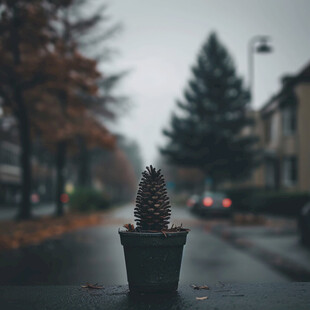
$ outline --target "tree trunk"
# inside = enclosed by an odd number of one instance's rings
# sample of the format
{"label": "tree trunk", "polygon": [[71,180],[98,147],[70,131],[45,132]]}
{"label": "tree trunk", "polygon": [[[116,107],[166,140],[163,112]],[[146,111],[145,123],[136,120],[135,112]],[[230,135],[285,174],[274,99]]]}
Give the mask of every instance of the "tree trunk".
{"label": "tree trunk", "polygon": [[[22,182],[21,186],[22,194],[22,199],[19,208],[17,217],[20,219],[27,219],[31,217],[31,204],[30,200],[31,188],[31,150],[30,127],[29,115],[23,97],[23,91],[18,80],[18,75],[16,75],[12,81],[12,86],[14,94],[16,106],[15,115],[17,119],[18,123],[21,151],[20,161],[22,173]],[[14,62],[17,68],[21,65],[20,45],[19,26],[19,15],[18,8],[14,3],[13,8],[13,21],[11,31],[12,42],[11,49]]]}
{"label": "tree trunk", "polygon": [[15,96],[20,98],[18,100],[19,102],[19,110],[17,115],[19,132],[21,149],[20,161],[22,174],[21,183],[21,187],[22,197],[21,201],[19,205],[18,216],[17,214],[18,219],[29,219],[31,216],[31,203],[30,199],[32,179],[31,174],[31,148],[30,129],[30,125],[28,115],[26,109],[24,109],[21,95],[20,93]]}
{"label": "tree trunk", "polygon": [[65,173],[66,155],[67,143],[64,141],[57,143],[56,165],[56,216],[62,216],[64,213],[64,205],[62,201],[61,197],[65,190]]}
{"label": "tree trunk", "polygon": [[91,173],[90,168],[91,170],[90,163],[90,154],[87,148],[83,139],[84,138],[79,138],[79,144],[78,173],[78,185],[82,187],[87,187],[91,185]]}

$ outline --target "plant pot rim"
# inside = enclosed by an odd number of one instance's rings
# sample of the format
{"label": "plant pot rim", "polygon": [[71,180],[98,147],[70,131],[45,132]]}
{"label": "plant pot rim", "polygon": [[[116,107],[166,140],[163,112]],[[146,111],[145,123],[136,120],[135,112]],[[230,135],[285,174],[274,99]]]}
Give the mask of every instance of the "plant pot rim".
{"label": "plant pot rim", "polygon": [[152,237],[161,236],[159,237],[165,236],[165,235],[170,237],[184,235],[186,235],[190,232],[188,231],[168,232],[164,231],[164,233],[162,232],[139,232],[123,231],[119,231],[120,236],[122,234],[129,236],[137,236]]}

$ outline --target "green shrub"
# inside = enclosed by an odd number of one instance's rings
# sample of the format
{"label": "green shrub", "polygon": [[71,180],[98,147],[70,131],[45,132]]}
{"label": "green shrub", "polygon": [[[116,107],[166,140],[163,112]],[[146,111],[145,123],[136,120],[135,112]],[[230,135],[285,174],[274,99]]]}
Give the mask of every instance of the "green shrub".
{"label": "green shrub", "polygon": [[292,192],[274,191],[259,189],[250,188],[246,189],[231,190],[226,192],[233,201],[233,206],[234,210],[241,211],[257,213],[263,213],[276,215],[289,216],[297,216],[300,212],[301,208],[310,200],[310,194],[306,192]]}
{"label": "green shrub", "polygon": [[253,197],[251,204],[255,212],[260,213],[265,213],[277,215],[292,216],[297,216],[300,212],[301,209],[310,199],[309,193],[301,192],[267,192],[265,193],[259,193]]}
{"label": "green shrub", "polygon": [[262,189],[252,188],[245,188],[243,189],[238,189],[226,190],[225,192],[230,199],[232,200],[233,204],[233,209],[237,211],[254,212],[252,202],[255,198],[252,198],[263,191]]}
{"label": "green shrub", "polygon": [[69,206],[70,210],[74,211],[83,212],[87,212],[97,210],[101,210],[106,209],[110,206],[110,201],[106,194],[100,191],[96,190],[92,188],[85,188],[81,187],[83,188],[76,188],[72,194],[70,194]]}

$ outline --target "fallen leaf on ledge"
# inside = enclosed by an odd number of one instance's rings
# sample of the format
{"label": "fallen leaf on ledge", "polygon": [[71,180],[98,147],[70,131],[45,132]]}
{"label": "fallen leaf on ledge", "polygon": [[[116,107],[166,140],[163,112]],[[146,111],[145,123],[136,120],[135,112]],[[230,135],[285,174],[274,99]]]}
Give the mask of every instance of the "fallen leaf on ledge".
{"label": "fallen leaf on ledge", "polygon": [[134,225],[129,223],[122,226],[128,230],[126,231],[133,232],[135,231]]}
{"label": "fallen leaf on ledge", "polygon": [[85,284],[87,285],[83,285],[80,287],[84,288],[95,289],[102,289],[105,287],[101,286],[98,286],[97,283],[93,285],[88,283]]}
{"label": "fallen leaf on ledge", "polygon": [[166,239],[167,237],[167,236],[165,232],[166,231],[161,230],[161,231],[165,237]]}
{"label": "fallen leaf on ledge", "polygon": [[204,300],[208,299],[208,296],[203,296],[205,297],[196,297],[196,300]]}

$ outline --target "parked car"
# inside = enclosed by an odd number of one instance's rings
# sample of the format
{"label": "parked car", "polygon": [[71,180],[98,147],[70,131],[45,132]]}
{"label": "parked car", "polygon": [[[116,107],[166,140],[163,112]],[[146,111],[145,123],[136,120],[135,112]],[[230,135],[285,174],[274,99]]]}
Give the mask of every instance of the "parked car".
{"label": "parked car", "polygon": [[192,206],[191,210],[195,213],[204,216],[216,216],[231,217],[232,213],[232,201],[225,193],[221,192],[204,192],[199,198],[197,202]]}
{"label": "parked car", "polygon": [[310,202],[306,204],[302,209],[298,219],[298,224],[300,235],[300,237],[302,244],[309,246],[310,246]]}

